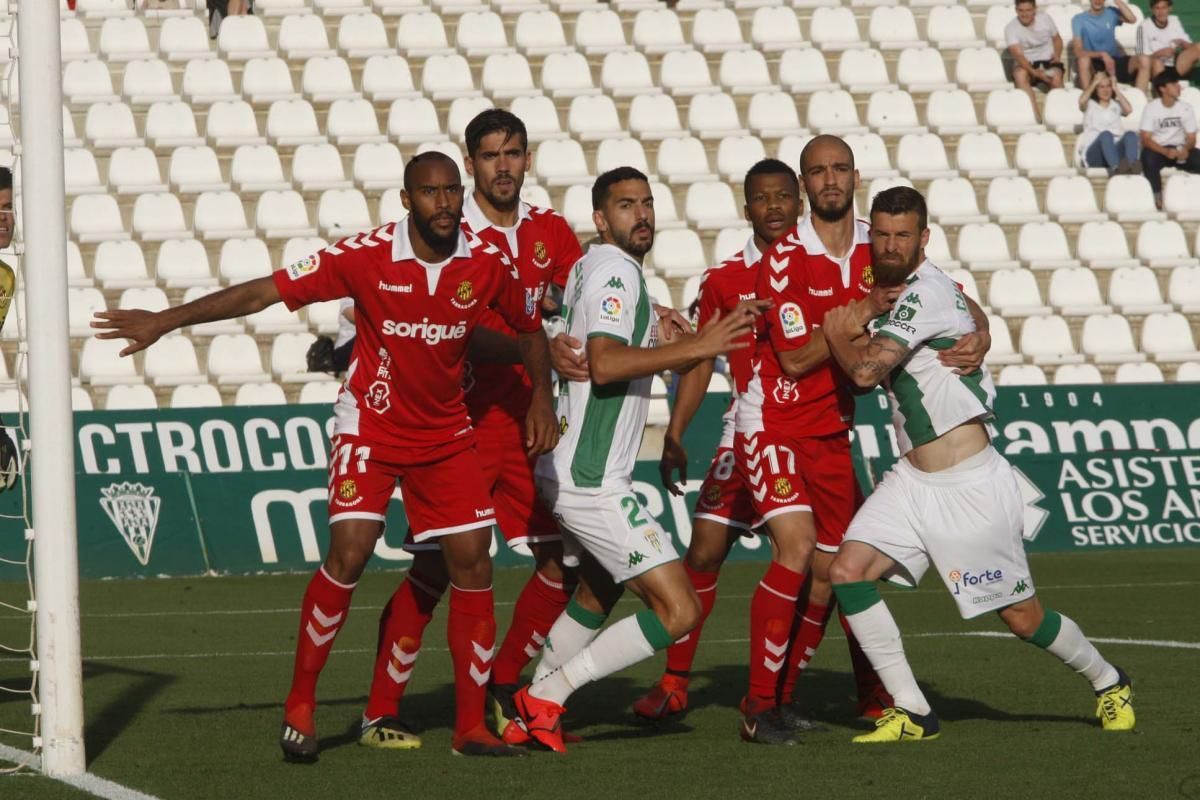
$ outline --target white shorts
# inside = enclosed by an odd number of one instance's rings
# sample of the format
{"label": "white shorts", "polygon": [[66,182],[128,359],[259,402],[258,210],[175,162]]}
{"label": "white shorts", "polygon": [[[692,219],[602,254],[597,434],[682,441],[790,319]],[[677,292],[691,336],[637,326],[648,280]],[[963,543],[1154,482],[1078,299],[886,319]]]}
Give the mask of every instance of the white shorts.
{"label": "white shorts", "polygon": [[954,599],[964,620],[1031,598],[1035,594],[1022,540],[1024,505],[1011,465],[991,446],[951,469],[935,473],[922,472],[901,458],[856,513],[844,539],[869,545],[895,560],[899,568],[886,575],[889,581],[914,589],[932,562]]}
{"label": "white shorts", "polygon": [[648,511],[631,486],[584,489],[562,486],[555,481],[538,476],[537,482],[542,498],[562,528],[565,561],[576,561],[584,549],[620,584],[661,565],[678,559],[672,537]]}

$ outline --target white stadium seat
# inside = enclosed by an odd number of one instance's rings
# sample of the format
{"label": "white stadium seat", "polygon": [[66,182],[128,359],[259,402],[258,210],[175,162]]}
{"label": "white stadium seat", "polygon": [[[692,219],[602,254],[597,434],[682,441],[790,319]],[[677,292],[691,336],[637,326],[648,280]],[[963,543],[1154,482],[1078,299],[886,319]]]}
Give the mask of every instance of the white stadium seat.
{"label": "white stadium seat", "polygon": [[1187,318],[1181,314],[1172,312],[1151,314],[1144,320],[1141,332],[1141,350],[1158,362],[1194,361],[1200,358],[1196,350],[1194,337]]}
{"label": "white stadium seat", "polygon": [[363,59],[378,55],[383,56],[393,55],[394,51],[389,43],[386,28],[381,17],[372,13],[353,13],[342,16],[338,24],[337,41],[338,50],[348,59]]}
{"label": "white stadium seat", "polygon": [[170,399],[170,405],[171,409],[182,408],[218,407],[222,405],[222,400],[219,390],[213,385],[206,383],[178,385],[172,392]]}
{"label": "white stadium seat", "polygon": [[902,136],[897,147],[896,167],[913,180],[928,180],[957,177],[958,172],[950,167],[949,162],[942,138],[933,133],[910,133]]}
{"label": "white stadium seat", "polygon": [[260,235],[270,239],[303,236],[315,236],[318,230],[312,226],[302,195],[295,191],[265,191],[258,199],[255,212],[255,226]]}
{"label": "white stadium seat", "polygon": [[1076,253],[1079,259],[1092,269],[1114,269],[1122,267],[1137,267],[1140,262],[1132,258],[1127,239],[1121,225],[1117,221],[1087,221],[1081,226],[1076,243]]}
{"label": "white stadium seat", "polygon": [[321,143],[325,141],[325,136],[320,132],[314,109],[308,101],[303,99],[290,101],[277,101],[272,103],[268,111],[266,129],[267,138],[278,147],[285,147]]}
{"label": "white stadium seat", "polygon": [[359,231],[367,230],[373,227],[372,218],[365,197],[358,189],[333,189],[323,192],[318,203],[317,214],[318,225],[324,235],[331,239],[340,239]]}
{"label": "white stadium seat", "polygon": [[1152,191],[1146,178],[1140,175],[1113,175],[1106,184],[1104,205],[1109,214],[1121,222],[1129,222],[1164,219],[1166,215],[1156,210]]}
{"label": "white stadium seat", "polygon": [[144,373],[147,380],[156,386],[177,386],[183,384],[205,382],[205,377],[200,368],[192,341],[188,337],[180,335],[163,338],[145,351]]}
{"label": "white stadium seat", "polygon": [[786,6],[763,6],[755,10],[751,25],[751,41],[757,50],[767,52],[790,49],[801,45],[804,41],[796,12]]}
{"label": "white stadium seat", "polygon": [[638,138],[651,140],[682,136],[684,131],[680,122],[678,109],[674,99],[666,95],[641,95],[633,98],[630,104],[628,120],[630,133]]}
{"label": "white stadium seat", "polygon": [[868,36],[879,48],[887,50],[899,50],[909,47],[917,46],[924,47],[925,43],[918,33],[916,21],[911,10],[904,6],[881,6],[873,9],[868,22]]}
{"label": "white stadium seat", "polygon": [[1197,266],[1197,261],[1190,253],[1183,228],[1179,223],[1173,221],[1149,221],[1142,224],[1139,229],[1136,242],[1136,256],[1150,267],[1155,269],[1190,266]]}
{"label": "white stadium seat", "polygon": [[287,405],[287,399],[282,387],[275,383],[249,383],[239,386],[234,399],[234,406],[256,406]]}
{"label": "white stadium seat", "polygon": [[[962,225],[970,223],[980,223],[988,221],[986,215],[980,213],[974,188],[964,177],[945,179],[936,179],[931,182],[927,194],[927,201],[931,218],[943,225]],[[960,243],[960,259],[962,255]]]}
{"label": "white stadium seat", "polygon": [[970,47],[984,47],[984,42],[978,39],[974,21],[965,6],[948,3],[930,9],[926,22],[926,31],[928,39],[933,46],[939,50],[958,50]]}
{"label": "white stadium seat", "polygon": [[[594,94],[598,92],[593,83],[590,67],[582,54],[574,52],[559,53],[555,52],[545,56],[540,75],[540,86],[554,98],[567,98],[581,95]],[[666,65],[664,61],[662,83],[666,86]]]}
{"label": "white stadium seat", "polygon": [[1031,182],[1025,177],[1000,177],[992,180],[988,185],[987,198],[988,213],[997,219],[1000,224],[1020,224],[1028,222],[1042,222],[1046,220],[1046,215],[1041,213],[1038,207],[1037,195]]}
{"label": "white stadium seat", "polygon": [[1200,266],[1185,266],[1172,269],[1168,285],[1168,298],[1183,314],[1195,314],[1200,313]]}
{"label": "white stadium seat", "polygon": [[837,51],[854,47],[865,47],[866,43],[862,41],[857,22],[853,13],[849,8],[841,7],[828,8],[822,7],[815,10],[810,20],[809,36],[814,46],[826,52]]}
{"label": "white stadium seat", "polygon": [[306,353],[316,337],[307,331],[297,333],[282,333],[276,336],[272,343],[270,355],[271,372],[282,383],[303,383],[326,380],[328,376],[322,373],[312,373],[307,370]]}
{"label": "white stadium seat", "polygon": [[855,49],[842,52],[838,58],[837,81],[851,93],[865,93],[892,89],[896,87],[890,80],[884,58],[878,49]]}
{"label": "white stadium seat", "polygon": [[339,56],[313,57],[305,61],[301,76],[301,91],[311,102],[318,105],[330,103],[339,99],[354,99],[359,97],[348,62]]}
{"label": "white stadium seat", "polygon": [[713,230],[740,224],[742,218],[732,190],[728,184],[717,182],[696,182],[687,187],[685,210],[688,222],[702,230]]}
{"label": "white stadium seat", "polygon": [[1020,269],[1007,269],[993,272],[989,281],[988,305],[1006,317],[1020,317],[1049,314],[1052,310],[1044,304],[1035,277],[1031,271]]}
{"label": "white stadium seat", "polygon": [[259,17],[251,15],[229,16],[221,22],[217,39],[217,45],[223,59],[234,61],[244,61],[250,58],[267,56],[274,53],[269,43],[265,25]]}
{"label": "white stadium seat", "polygon": [[959,259],[974,272],[1019,269],[1020,263],[1012,258],[1005,233],[999,225],[989,222],[970,223],[963,226],[959,233],[957,254]]}
{"label": "white stadium seat", "polygon": [[1123,314],[1136,316],[1159,313],[1166,313],[1172,310],[1170,304],[1164,302],[1157,280],[1152,270],[1144,266],[1117,268],[1110,277],[1108,291],[1109,302]]}
{"label": "white stadium seat", "polygon": [[578,142],[572,139],[544,141],[538,148],[538,156],[534,164],[538,177],[551,186],[558,186],[586,182],[591,179],[582,147]]}
{"label": "white stadium seat", "polygon": [[244,145],[236,148],[231,161],[231,176],[233,187],[242,193],[256,193],[268,190],[285,190],[291,188],[291,182],[285,178],[279,154],[272,145]]}
{"label": "white stadium seat", "polygon": [[216,55],[212,50],[206,25],[200,16],[188,16],[163,19],[158,38],[158,51],[167,61],[178,62],[201,58],[212,58]]}
{"label": "white stadium seat", "polygon": [[1195,175],[1178,172],[1166,180],[1163,193],[1164,209],[1172,218],[1183,221],[1195,221],[1200,220],[1200,175]]}
{"label": "white stadium seat", "polygon": [[[518,49],[530,56],[539,56],[570,51],[570,46],[567,44],[560,16],[553,12],[541,8],[522,12],[517,19],[514,32],[514,42]],[[635,22],[635,37],[637,28]]]}
{"label": "white stadium seat", "polygon": [[669,278],[700,274],[707,266],[707,260],[699,237],[694,231],[685,229],[659,231],[656,236],[655,247],[650,256],[655,269]]}
{"label": "white stadium seat", "polygon": [[668,52],[663,58],[660,71],[660,82],[663,89],[676,96],[686,96],[714,91],[716,87],[713,83],[707,61],[701,53],[693,50]]}
{"label": "white stadium seat", "polygon": [[1137,350],[1129,322],[1124,316],[1108,313],[1098,312],[1087,317],[1084,321],[1081,334],[1082,351],[1098,364],[1129,363],[1145,361],[1145,354]]}
{"label": "white stadium seat", "polygon": [[340,382],[326,379],[326,380],[305,384],[300,391],[299,402],[303,404],[311,404],[332,405],[335,401],[343,386]]}
{"label": "white stadium seat", "polygon": [[742,37],[740,24],[734,11],[728,8],[704,8],[696,12],[692,22],[691,39],[695,47],[706,53],[723,52],[732,49],[743,49],[749,47]]}
{"label": "white stadium seat", "polygon": [[1021,364],[1019,365],[1009,365],[1002,368],[996,381],[999,386],[1046,385],[1045,374],[1040,367],[1029,364]]}
{"label": "white stadium seat", "polygon": [[1083,363],[1084,357],[1077,352],[1065,320],[1056,314],[1047,316],[1031,316],[1025,319],[1021,327],[1020,338],[1020,349],[1023,354],[1032,358],[1035,365],[1053,365],[1069,363]]}
{"label": "white stadium seat", "polygon": [[[1112,308],[1104,303],[1102,297],[1096,275],[1092,270],[1084,267],[1072,267],[1053,270],[1046,298],[1058,314],[1069,317],[1111,313]],[[1084,351],[1088,352],[1085,336]]]}
{"label": "white stadium seat", "polygon": [[984,116],[987,125],[1001,135],[1016,134],[1042,131],[1042,125],[1037,122],[1035,110],[1027,94],[1021,89],[1007,88],[1009,89],[995,89],[989,92],[986,100]]}
{"label": "white stadium seat", "polygon": [[96,311],[106,310],[107,306],[103,294],[97,288],[81,288],[69,287],[68,292],[68,316],[70,336],[74,338],[91,337],[96,332],[89,326]]}
{"label": "white stadium seat", "polygon": [[497,53],[509,53],[513,50],[508,43],[503,22],[500,16],[493,11],[470,11],[460,15],[456,31],[455,44],[459,51],[470,58],[478,58]]}
{"label": "white stadium seat", "polygon": [[324,22],[316,15],[290,15],[283,18],[277,36],[278,52],[289,61],[296,62],[315,57],[328,57],[336,54],[330,46]]}
{"label": "white stadium seat", "polygon": [[677,184],[716,180],[717,176],[710,169],[707,153],[702,142],[694,137],[666,138],[659,145],[655,169],[662,178],[672,184]]}
{"label": "white stadium seat", "polygon": [[596,158],[596,170],[598,174],[622,166],[631,166],[648,175],[652,175],[642,143],[634,138],[603,139],[597,147]]}
{"label": "white stadium seat", "polygon": [[229,183],[223,180],[219,162],[215,151],[209,147],[181,147],[174,150],[169,161],[168,178],[172,191],[181,194],[195,194],[205,191],[223,191],[229,189]]}
{"label": "white stadium seat", "polygon": [[63,69],[62,88],[64,97],[71,106],[88,105],[99,102],[113,102],[117,100],[109,70],[105,62],[92,58],[66,62]]}
{"label": "white stadium seat", "polygon": [[647,59],[642,53],[634,51],[613,51],[606,54],[601,65],[600,80],[602,88],[613,97],[628,97],[640,94],[654,94],[661,91],[655,86]]}
{"label": "white stadium seat", "polygon": [[1046,95],[1043,105],[1043,118],[1044,124],[1057,133],[1064,134],[1074,133],[1083,122],[1083,113],[1078,104],[1081,93],[1081,89],[1073,88],[1053,89]]}
{"label": "white stadium seat", "polygon": [[[195,118],[190,106],[182,101],[152,104],[147,113],[145,124],[145,135],[147,143],[159,150],[166,151],[179,146],[204,144],[205,140],[199,136]],[[141,139],[133,139],[133,146],[142,144]],[[123,140],[115,146],[123,146],[127,142]]]}
{"label": "white stadium seat", "polygon": [[1018,141],[1015,156],[1015,166],[1031,178],[1051,178],[1057,176],[1074,176],[1076,171],[1067,163],[1061,138],[1055,133],[1043,131],[1022,133]]}
{"label": "white stadium seat", "polygon": [[1103,384],[1103,377],[1096,365],[1084,363],[1085,364],[1064,364],[1057,367],[1054,373],[1052,383],[1056,385],[1082,385]]}
{"label": "white stadium seat", "polygon": [[340,151],[333,144],[301,144],[294,152],[292,163],[292,181],[303,192],[319,192],[324,190],[349,188],[351,182],[346,179]]}
{"label": "white stadium seat", "polygon": [[158,251],[155,269],[157,280],[168,289],[184,289],[194,286],[211,286],[216,284],[216,280],[211,271],[207,253],[202,242],[192,239],[164,240]]}
{"label": "white stadium seat", "polygon": [[[139,146],[143,144],[137,130],[132,111],[129,106],[122,102],[92,104],[88,109],[85,119],[85,136],[91,143],[94,149],[105,150],[125,146]],[[152,106],[146,123],[146,134],[149,139],[155,129],[152,124],[156,106]],[[193,120],[192,128],[194,137],[194,124]]]}
{"label": "white stadium seat", "polygon": [[907,91],[897,90],[875,91],[870,98],[867,110],[867,123],[872,129],[885,136],[899,136],[909,133],[921,133],[926,131],[926,127],[920,124],[912,97]]}
{"label": "white stadium seat", "polygon": [[70,223],[70,230],[73,237],[82,243],[96,242],[129,238],[129,234],[124,227],[116,200],[112,196],[104,194],[79,195],[71,202]]}
{"label": "white stadium seat", "polygon": [[926,121],[929,127],[939,134],[946,135],[980,132],[984,130],[978,121],[974,103],[970,95],[961,88],[951,90],[935,90],[930,94],[926,111]]}
{"label": "white stadium seat", "polygon": [[864,133],[868,131],[861,123],[854,100],[850,93],[840,89],[820,90],[813,93],[808,103],[807,127],[817,133],[841,135],[852,133]]}
{"label": "white stadium seat", "polygon": [[97,164],[94,156],[90,150],[83,148],[66,148],[64,152],[64,169],[66,194],[71,195],[105,192],[107,188],[101,181]]}
{"label": "white stadium seat", "polygon": [[832,82],[825,57],[819,49],[805,47],[784,50],[780,59],[778,76],[780,84],[791,93],[805,93],[830,88]]}
{"label": "white stadium seat", "polygon": [[[250,145],[262,144],[266,141],[259,131],[256,115],[250,104],[243,100],[214,102],[210,107],[207,116],[205,133],[209,143],[220,149]],[[277,101],[277,103],[284,103],[289,101]],[[305,101],[294,101],[300,103]]]}
{"label": "white stadium seat", "polygon": [[366,97],[377,103],[403,98],[420,97],[420,91],[416,89],[411,71],[407,59],[399,55],[391,54],[384,56],[378,55],[369,57],[364,64],[361,76],[361,90]]}
{"label": "white stadium seat", "polygon": [[355,183],[364,191],[379,191],[402,184],[404,164],[400,151],[395,145],[389,142],[382,143],[367,143],[359,145],[355,151],[352,170]]}
{"label": "white stadium seat", "polygon": [[954,85],[949,79],[945,63],[941,53],[937,49],[908,47],[900,52],[896,68],[897,81],[901,87],[913,93],[924,94],[940,90],[945,91],[954,89]]}
{"label": "white stadium seat", "polygon": [[400,144],[411,144],[447,139],[441,128],[436,108],[429,99],[423,97],[395,99],[390,105],[387,125],[389,137],[393,138]]}
{"label": "white stadium seat", "polygon": [[742,127],[735,102],[729,94],[715,93],[697,95],[692,98],[688,113],[688,125],[696,136],[702,139],[718,139],[727,136],[745,135],[748,131]]}
{"label": "white stadium seat", "polygon": [[482,69],[481,88],[485,93],[498,100],[509,99],[522,96],[540,96],[541,92],[534,84],[532,71],[525,56],[517,53],[497,53],[487,56]]}
{"label": "white stadium seat", "polygon": [[892,167],[885,142],[879,134],[874,133],[846,135],[845,139],[854,155],[855,166],[862,178],[868,180],[878,177],[895,177],[900,173]]}
{"label": "white stadium seat", "polygon": [[1108,221],[1107,214],[1099,210],[1090,181],[1085,177],[1079,175],[1063,176],[1051,178],[1046,190],[1046,211],[1051,217],[1064,224]]}
{"label": "white stadium seat", "polygon": [[442,19],[437,15],[423,8],[419,12],[403,14],[400,18],[396,33],[396,44],[401,53],[410,58],[431,56],[436,54],[445,55],[452,52],[446,34]]}
{"label": "white stadium seat", "polygon": [[1164,378],[1161,368],[1153,362],[1143,362],[1141,363],[1128,363],[1119,365],[1115,373],[1114,380],[1117,384],[1140,383],[1164,383]]}
{"label": "white stadium seat", "polygon": [[615,11],[605,8],[582,11],[575,20],[575,40],[576,49],[589,56],[601,55],[614,50],[622,50],[628,48],[620,18]]}
{"label": "white stadium seat", "polygon": [[1080,262],[1073,257],[1064,229],[1056,222],[1031,222],[1023,225],[1018,234],[1018,258],[1029,268],[1035,270],[1057,270],[1078,267]]}
{"label": "white stadium seat", "polygon": [[214,240],[229,239],[253,236],[253,231],[247,224],[242,198],[231,191],[207,191],[199,194],[195,202],[193,220],[196,234],[203,240]]}
{"label": "white stadium seat", "polygon": [[220,385],[260,382],[269,382],[271,376],[264,371],[260,354],[253,338],[244,334],[220,334],[213,338],[207,354],[207,373]]}
{"label": "white stadium seat", "polygon": [[989,48],[967,48],[959,51],[955,76],[958,84],[971,93],[997,90],[1007,90],[1011,86],[1005,76],[1000,56],[996,50]]}
{"label": "white stadium seat", "polygon": [[729,50],[722,55],[719,68],[719,81],[725,89],[735,95],[745,95],[763,91],[771,91],[780,88],[772,80],[765,57],[757,51]]}
{"label": "white stadium seat", "polygon": [[159,59],[149,58],[129,61],[125,66],[122,81],[122,95],[134,106],[147,106],[154,102],[179,100],[179,95],[175,92],[169,68],[166,62]]}
{"label": "white stadium seat", "polygon": [[105,411],[124,410],[146,410],[158,408],[157,399],[153,391],[150,387],[140,384],[116,384],[110,389],[106,397],[104,407]]}
{"label": "white stadium seat", "polygon": [[209,105],[218,101],[235,101],[240,99],[234,87],[231,70],[224,60],[216,59],[188,61],[185,67],[181,85],[181,94],[190,104]]}
{"label": "white stadium seat", "polygon": [[133,241],[107,241],[100,243],[94,255],[92,275],[105,290],[153,286],[154,282],[149,275],[141,246]]}

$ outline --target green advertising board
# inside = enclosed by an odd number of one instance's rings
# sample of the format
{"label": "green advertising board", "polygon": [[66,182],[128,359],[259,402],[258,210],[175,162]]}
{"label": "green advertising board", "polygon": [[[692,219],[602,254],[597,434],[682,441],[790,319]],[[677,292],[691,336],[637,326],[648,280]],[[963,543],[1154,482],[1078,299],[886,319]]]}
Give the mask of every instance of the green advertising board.
{"label": "green advertising board", "polygon": [[[331,412],[325,405],[76,413],[76,482],[81,573],[85,578],[311,570],[321,560],[328,544],[326,473]],[[1185,385],[1001,388],[998,399],[995,444],[1017,468],[1025,499],[1025,535],[1029,551],[1109,550],[1136,547],[1200,546],[1200,422],[1195,413],[1195,390]],[[662,489],[656,462],[638,462],[634,487],[682,548],[690,541],[692,508],[719,434],[726,397],[709,395],[687,435],[690,465],[683,498]],[[896,449],[885,396],[878,392],[860,397],[854,433],[856,465],[867,492],[895,461]],[[373,568],[397,568],[410,560],[401,548],[406,529],[400,488],[396,491],[385,535],[376,547]],[[0,495],[0,558],[19,560],[25,546],[20,494]],[[760,537],[742,537],[731,557],[762,558],[768,551]],[[498,564],[518,564],[528,557],[499,545],[492,548]],[[0,562],[0,580],[21,578],[24,568]]]}

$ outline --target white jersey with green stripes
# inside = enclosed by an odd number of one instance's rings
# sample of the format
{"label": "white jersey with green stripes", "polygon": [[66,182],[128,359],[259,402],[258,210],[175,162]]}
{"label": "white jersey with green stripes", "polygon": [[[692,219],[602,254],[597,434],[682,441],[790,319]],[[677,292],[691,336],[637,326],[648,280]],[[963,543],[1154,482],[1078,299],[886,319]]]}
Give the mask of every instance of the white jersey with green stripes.
{"label": "white jersey with green stripes", "polygon": [[981,368],[962,376],[939,362],[938,351],[947,349],[976,328],[959,285],[926,259],[908,278],[905,288],[891,312],[873,322],[874,334],[891,338],[911,349],[908,357],[893,369],[886,382],[901,456],[970,420],[989,421],[993,415],[995,389],[987,369]]}
{"label": "white jersey with green stripes", "polygon": [[[599,385],[592,382],[561,381],[556,410],[562,434],[558,446],[538,464],[538,474],[556,480],[562,487],[595,488],[629,484],[647,419],[651,386],[651,376],[624,382]],[[657,344],[657,324],[640,265],[616,245],[594,244],[571,271],[564,290],[564,318],[568,335],[582,342],[598,337],[608,337],[634,347],[649,348]]]}

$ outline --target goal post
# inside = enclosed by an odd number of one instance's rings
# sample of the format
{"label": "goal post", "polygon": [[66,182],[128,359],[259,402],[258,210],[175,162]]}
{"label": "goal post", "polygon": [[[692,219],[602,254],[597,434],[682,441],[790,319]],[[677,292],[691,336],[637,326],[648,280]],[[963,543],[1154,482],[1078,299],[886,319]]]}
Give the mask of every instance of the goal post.
{"label": "goal post", "polygon": [[34,597],[36,604],[36,642],[42,771],[51,776],[79,775],[85,771],[75,489],[66,250],[67,237],[65,203],[59,3],[54,0],[19,0],[17,15],[19,40],[21,208],[20,221],[24,242],[21,276],[25,286],[27,315],[29,409],[30,479],[34,544]]}

